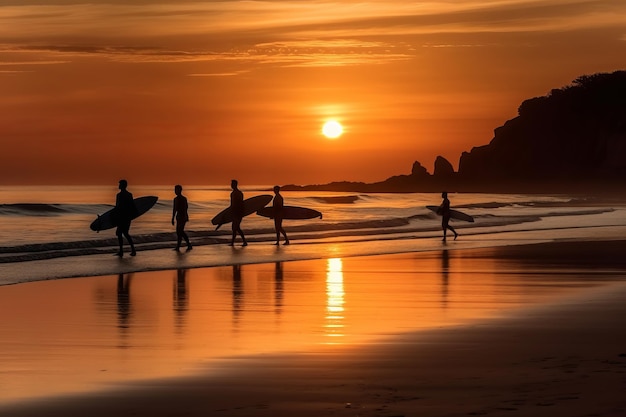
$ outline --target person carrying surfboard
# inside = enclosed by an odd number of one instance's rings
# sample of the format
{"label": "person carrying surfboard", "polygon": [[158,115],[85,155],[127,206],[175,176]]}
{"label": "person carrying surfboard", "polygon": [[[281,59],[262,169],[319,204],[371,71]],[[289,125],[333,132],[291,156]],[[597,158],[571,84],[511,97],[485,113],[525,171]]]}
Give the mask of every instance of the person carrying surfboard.
{"label": "person carrying surfboard", "polygon": [[174,190],[176,196],[173,201],[173,206],[172,219],[171,221],[172,225],[176,225],[177,240],[177,244],[174,250],[178,252],[180,248],[183,238],[187,245],[187,251],[192,250],[189,238],[184,229],[186,224],[189,220],[188,211],[188,201],[186,197],[182,195],[182,185],[175,185]]}
{"label": "person carrying surfboard", "polygon": [[280,192],[280,188],[277,184],[273,189],[275,195],[273,199],[273,209],[274,221],[276,233],[276,245],[280,245],[280,234],[282,233],[285,240],[284,245],[289,245],[290,243],[287,235],[285,231],[282,226],[283,219],[284,213],[284,200]]}
{"label": "person carrying surfboard", "polygon": [[451,230],[454,234],[454,240],[457,240],[458,234],[453,227],[449,225],[449,222],[451,217],[451,213],[450,202],[448,198],[448,193],[444,191],[442,195],[443,200],[439,208],[438,212],[442,217],[443,241],[445,242],[447,238],[447,229]]}
{"label": "person carrying surfboard", "polygon": [[132,238],[129,233],[132,219],[138,216],[137,209],[134,202],[133,195],[127,189],[127,180],[121,179],[118,187],[120,191],[116,197],[115,213],[117,224],[116,234],[118,238],[119,250],[116,255],[123,258],[123,236],[125,236],[131,248],[130,256],[135,256],[136,252]]}
{"label": "person carrying surfboard", "polygon": [[230,195],[230,206],[232,210],[233,215],[232,228],[232,238],[229,246],[233,246],[238,233],[240,235],[243,241],[243,246],[247,246],[247,242],[244,234],[240,226],[245,213],[244,212],[244,196],[241,190],[238,189],[238,180],[231,180],[231,185],[232,191]]}

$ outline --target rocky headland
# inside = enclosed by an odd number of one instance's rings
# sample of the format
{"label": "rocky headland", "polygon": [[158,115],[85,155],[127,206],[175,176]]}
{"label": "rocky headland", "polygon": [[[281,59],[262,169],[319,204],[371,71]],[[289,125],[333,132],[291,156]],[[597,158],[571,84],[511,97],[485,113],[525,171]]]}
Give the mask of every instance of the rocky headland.
{"label": "rocky headland", "polygon": [[461,154],[457,172],[449,161],[440,156],[436,158],[432,174],[418,162],[414,162],[410,174],[397,175],[376,183],[351,182],[343,181],[317,185],[289,185],[282,187],[287,190],[310,190],[376,192],[434,192],[443,190],[471,192],[559,192],[612,191],[626,188],[626,71],[579,76],[567,87],[554,89],[547,95],[526,100],[519,107],[517,116],[495,129],[493,138],[488,145],[476,147]]}

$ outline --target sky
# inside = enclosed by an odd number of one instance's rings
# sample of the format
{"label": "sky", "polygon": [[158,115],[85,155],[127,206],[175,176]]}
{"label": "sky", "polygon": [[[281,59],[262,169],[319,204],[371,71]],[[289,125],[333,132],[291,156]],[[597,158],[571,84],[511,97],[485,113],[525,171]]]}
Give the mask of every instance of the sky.
{"label": "sky", "polygon": [[[442,155],[457,168],[461,153],[490,142],[494,129],[515,116],[522,101],[568,85],[580,75],[626,69],[626,0],[434,0],[426,1],[276,0],[272,1],[140,0],[0,0],[0,184],[115,184],[123,177],[131,184],[186,185],[228,184],[233,177],[242,184],[315,184],[342,180],[372,182],[411,172],[413,161],[420,161],[432,174],[435,157]],[[333,119],[345,129],[340,137],[328,140],[322,133],[323,122]]]}

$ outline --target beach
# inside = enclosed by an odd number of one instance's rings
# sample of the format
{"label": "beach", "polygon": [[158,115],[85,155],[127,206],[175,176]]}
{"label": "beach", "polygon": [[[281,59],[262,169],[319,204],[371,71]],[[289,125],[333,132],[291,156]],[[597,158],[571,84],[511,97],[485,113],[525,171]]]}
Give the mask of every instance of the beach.
{"label": "beach", "polygon": [[[25,200],[31,190],[7,188],[1,191],[4,245],[0,253],[0,415],[15,416],[205,416],[458,416],[475,415],[618,416],[626,414],[623,392],[626,384],[626,302],[626,206],[621,200],[575,196],[458,194],[451,197],[455,207],[474,217],[475,222],[453,222],[461,237],[442,242],[439,217],[424,206],[440,197],[432,194],[285,193],[290,202],[322,210],[324,219],[285,222],[292,244],[275,246],[271,221],[251,215],[243,222],[250,245],[228,247],[230,228],[215,230],[209,219],[226,204],[227,189],[208,187],[188,190],[192,200],[189,230],[194,250],[173,252],[174,237],[170,227],[171,189],[163,187],[141,188],[137,194],[159,196],[156,207],[133,223],[138,256],[118,258],[112,230],[95,233],[88,227],[97,215],[109,209],[107,189],[87,193],[85,187],[39,189],[39,200]],[[265,193],[265,186],[246,190],[246,196]],[[29,227],[27,234],[13,233]]]}
{"label": "beach", "polygon": [[527,417],[626,417],[626,73],[624,69],[626,0],[337,1],[142,1],[11,0],[0,3],[0,110],[0,417]]}
{"label": "beach", "polygon": [[[251,416],[462,416],[473,415],[618,416],[626,414],[623,392],[626,387],[626,263],[623,257],[626,241],[579,235],[570,230],[545,243],[530,233],[516,244],[463,246],[462,240],[447,243],[429,241],[436,249],[380,255],[339,252],[339,257],[270,263],[258,263],[172,270],[18,284],[0,287],[3,307],[22,317],[31,313],[31,339],[4,323],[2,416],[130,415],[141,416],[200,415]],[[36,305],[43,305],[53,299],[60,305],[43,309],[50,322],[37,325]],[[94,319],[79,320],[95,303],[98,307]],[[98,299],[97,303],[82,296],[81,286]],[[44,329],[56,335],[46,347]],[[22,351],[37,340],[30,356]],[[5,336],[13,335],[13,353]],[[21,358],[14,370],[5,367]],[[36,376],[36,384],[26,376]]]}

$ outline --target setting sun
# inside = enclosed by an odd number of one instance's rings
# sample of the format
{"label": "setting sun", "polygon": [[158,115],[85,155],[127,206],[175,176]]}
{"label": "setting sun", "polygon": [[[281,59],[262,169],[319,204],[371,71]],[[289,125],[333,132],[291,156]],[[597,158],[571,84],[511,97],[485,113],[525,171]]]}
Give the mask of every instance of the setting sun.
{"label": "setting sun", "polygon": [[333,139],[337,138],[342,135],[343,131],[343,126],[338,122],[334,120],[329,121],[325,122],[322,128],[322,133],[326,138]]}

